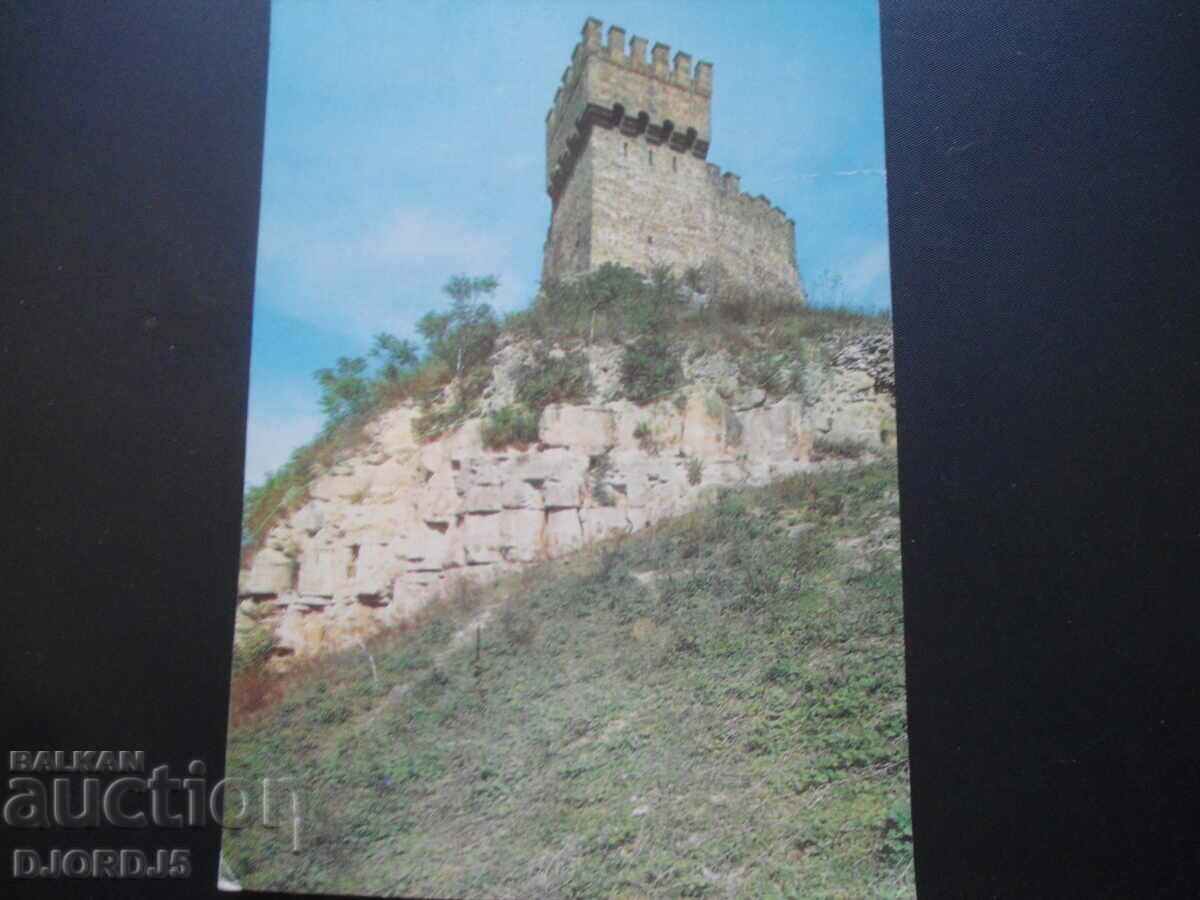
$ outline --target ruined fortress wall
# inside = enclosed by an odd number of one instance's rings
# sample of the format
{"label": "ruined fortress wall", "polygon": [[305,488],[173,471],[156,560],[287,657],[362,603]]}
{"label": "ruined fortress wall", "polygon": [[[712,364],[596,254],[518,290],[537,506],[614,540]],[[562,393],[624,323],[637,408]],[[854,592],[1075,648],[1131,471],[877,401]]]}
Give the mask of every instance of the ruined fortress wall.
{"label": "ruined fortress wall", "polygon": [[764,195],[753,196],[739,191],[739,177],[728,173],[722,175],[716,166],[708,165],[708,186],[714,211],[712,219],[713,227],[707,238],[711,255],[733,281],[750,286],[803,294],[795,257],[795,235],[794,224],[781,209],[772,206]]}
{"label": "ruined fortress wall", "polygon": [[613,261],[645,273],[663,264],[680,276],[689,268],[717,262],[731,281],[779,290],[796,290],[798,281],[794,255],[794,224],[779,210],[766,201],[740,192],[737,176],[721,175],[717,167],[691,155],[623,135],[615,129],[595,128],[556,207],[546,250],[546,272],[552,277],[571,276]]}

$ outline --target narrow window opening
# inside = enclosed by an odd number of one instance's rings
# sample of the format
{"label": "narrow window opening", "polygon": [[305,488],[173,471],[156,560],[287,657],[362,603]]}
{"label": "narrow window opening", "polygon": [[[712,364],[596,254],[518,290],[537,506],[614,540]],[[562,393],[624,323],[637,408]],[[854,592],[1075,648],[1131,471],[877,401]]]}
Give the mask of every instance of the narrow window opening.
{"label": "narrow window opening", "polygon": [[357,566],[360,548],[359,545],[350,545],[350,557],[347,568],[347,577],[353,578],[357,572]]}
{"label": "narrow window opening", "polygon": [[649,165],[653,167],[653,152],[651,149],[648,153]]}
{"label": "narrow window opening", "polygon": [[677,157],[672,157],[672,168],[673,172],[677,172],[677,164],[678,160]]}

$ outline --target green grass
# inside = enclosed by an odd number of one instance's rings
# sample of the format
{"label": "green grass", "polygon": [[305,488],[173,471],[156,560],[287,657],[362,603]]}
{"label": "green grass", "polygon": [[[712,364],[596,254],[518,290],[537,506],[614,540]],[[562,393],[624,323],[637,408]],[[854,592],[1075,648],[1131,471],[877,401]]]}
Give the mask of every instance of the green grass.
{"label": "green grass", "polygon": [[[245,778],[291,775],[307,786],[307,816],[295,854],[283,829],[250,828],[227,832],[224,854],[245,888],[442,897],[859,897],[912,895],[899,564],[895,543],[895,465],[882,462],[850,472],[793,478],[760,490],[722,495],[706,508],[617,542],[605,543],[478,590],[462,589],[429,610],[424,628],[382,634],[367,644],[380,672],[376,682],[363,650],[323,658],[280,679],[273,703],[242,717],[230,734],[228,773]],[[447,640],[483,606],[493,610],[476,662],[474,638],[449,651]],[[399,699],[387,696],[393,685],[411,686]]]}

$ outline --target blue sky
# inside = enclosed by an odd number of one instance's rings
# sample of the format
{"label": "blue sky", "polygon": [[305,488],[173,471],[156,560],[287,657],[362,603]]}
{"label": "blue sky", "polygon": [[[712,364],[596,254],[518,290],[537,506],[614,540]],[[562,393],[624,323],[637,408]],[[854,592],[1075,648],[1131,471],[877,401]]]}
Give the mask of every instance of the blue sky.
{"label": "blue sky", "polygon": [[412,337],[417,318],[445,302],[439,288],[454,274],[499,276],[495,306],[503,312],[526,306],[536,293],[550,204],[544,189],[544,118],[588,15],[648,39],[714,63],[710,162],[740,175],[743,191],[766,195],[796,221],[798,264],[807,284],[826,272],[841,275],[846,303],[876,309],[889,307],[881,87],[876,0],[801,0],[732,4],[721,2],[424,2],[417,0],[279,0],[273,5],[259,249],[254,313],[246,480],[257,485],[322,424],[312,372],[344,355],[361,355],[377,331]]}

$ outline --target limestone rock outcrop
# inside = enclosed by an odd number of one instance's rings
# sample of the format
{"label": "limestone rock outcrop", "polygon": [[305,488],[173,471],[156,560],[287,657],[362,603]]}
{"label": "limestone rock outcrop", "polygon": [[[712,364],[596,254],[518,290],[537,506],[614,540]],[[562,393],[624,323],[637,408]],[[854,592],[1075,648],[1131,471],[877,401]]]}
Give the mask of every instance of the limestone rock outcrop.
{"label": "limestone rock outcrop", "polygon": [[[736,365],[721,354],[704,354],[684,366],[689,383],[668,398],[644,407],[617,397],[619,352],[608,346],[587,348],[595,388],[588,404],[548,406],[540,415],[537,443],[526,448],[486,449],[481,441],[479,416],[425,445],[413,435],[414,407],[393,408],[368,425],[363,446],[312,481],[305,504],[273,526],[260,547],[245,563],[240,584],[241,627],[268,612],[283,653],[304,656],[351,646],[378,629],[404,621],[458,577],[484,581],[519,567],[561,556],[590,542],[639,529],[682,512],[717,487],[752,486],[824,466],[849,464],[842,460],[814,461],[813,441],[821,437],[855,442],[866,454],[886,452],[896,435],[889,334],[831,340],[822,361],[805,366],[803,392],[775,396],[738,386]],[[512,344],[497,353],[495,377],[480,413],[512,401],[511,371],[528,357],[528,348]]]}

